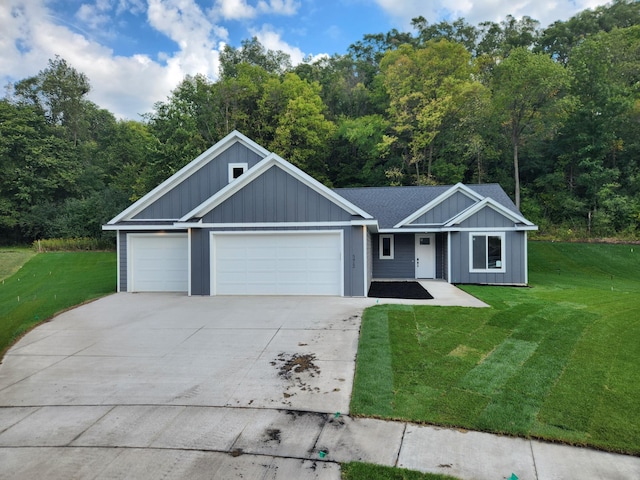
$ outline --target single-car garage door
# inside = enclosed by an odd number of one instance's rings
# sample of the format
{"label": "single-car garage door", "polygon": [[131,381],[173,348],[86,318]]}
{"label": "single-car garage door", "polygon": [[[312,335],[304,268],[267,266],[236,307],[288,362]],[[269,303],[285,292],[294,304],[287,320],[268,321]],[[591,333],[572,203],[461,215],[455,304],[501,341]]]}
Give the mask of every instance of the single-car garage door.
{"label": "single-car garage door", "polygon": [[212,258],[212,294],[217,295],[342,295],[342,236],[340,232],[295,232],[251,233],[245,232],[240,234],[212,234],[211,244]]}
{"label": "single-car garage door", "polygon": [[188,292],[188,237],[186,233],[168,233],[166,234],[128,234],[128,291],[135,292]]}

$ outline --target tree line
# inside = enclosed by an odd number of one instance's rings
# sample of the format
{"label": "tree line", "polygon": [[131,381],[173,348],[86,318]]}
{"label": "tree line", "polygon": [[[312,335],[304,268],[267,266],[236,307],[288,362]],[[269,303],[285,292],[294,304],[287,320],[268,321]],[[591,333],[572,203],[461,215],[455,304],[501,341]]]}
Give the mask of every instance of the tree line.
{"label": "tree line", "polygon": [[508,16],[501,22],[484,22],[474,27],[462,19],[431,24],[421,16],[412,20],[413,31],[369,34],[349,47],[347,52],[293,66],[285,52],[266,50],[256,38],[243,41],[240,47],[226,46],[221,53],[219,77],[214,81],[202,75],[188,76],[168,96],[138,121],[116,119],[112,113],[87,100],[91,81],[58,56],[36,75],[7,86],[7,95],[0,102],[0,240],[5,243],[25,242],[40,238],[104,236],[100,226],[235,128],[332,187],[500,182],[526,216],[547,232],[575,232],[580,235],[636,237],[640,225],[640,2],[617,0],[608,5],[583,11],[566,21],[558,21],[543,29],[533,18]]}

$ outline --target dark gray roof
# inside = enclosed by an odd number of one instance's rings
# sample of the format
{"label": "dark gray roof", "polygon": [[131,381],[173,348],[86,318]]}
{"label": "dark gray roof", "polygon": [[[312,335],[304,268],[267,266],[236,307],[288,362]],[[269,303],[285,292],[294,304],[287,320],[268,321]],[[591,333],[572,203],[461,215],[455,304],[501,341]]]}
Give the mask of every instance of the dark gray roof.
{"label": "dark gray roof", "polygon": [[[444,186],[408,186],[386,187],[340,188],[332,190],[344,198],[373,216],[378,222],[380,228],[384,229],[391,228],[399,222],[452,188],[452,184]],[[489,197],[510,210],[521,215],[513,202],[499,184],[478,184],[474,185],[464,185],[484,197]]]}

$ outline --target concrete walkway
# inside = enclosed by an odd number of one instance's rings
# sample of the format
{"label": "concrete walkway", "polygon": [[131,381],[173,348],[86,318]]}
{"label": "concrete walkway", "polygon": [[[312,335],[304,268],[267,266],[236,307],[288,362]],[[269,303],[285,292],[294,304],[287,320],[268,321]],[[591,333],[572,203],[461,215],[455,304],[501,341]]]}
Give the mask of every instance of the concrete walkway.
{"label": "concrete walkway", "polygon": [[339,479],[341,462],[360,461],[448,475],[465,479],[490,480],[510,478],[513,473],[521,480],[550,479],[640,479],[640,458],[468,431],[446,429],[370,419],[354,419],[344,415],[265,409],[184,406],[128,405],[108,406],[102,405],[1,408],[0,416],[0,477],[21,479],[42,478],[52,479],[175,478],[195,479],[216,478]]}
{"label": "concrete walkway", "polygon": [[348,413],[361,310],[382,300],[308,297],[199,297],[117,294],[70,311],[32,331],[10,350],[0,368],[0,479],[132,479],[181,478],[340,479],[340,463],[354,460],[447,474],[464,479],[497,480],[516,475],[520,479],[640,479],[640,458],[494,435],[370,419],[352,419]]}

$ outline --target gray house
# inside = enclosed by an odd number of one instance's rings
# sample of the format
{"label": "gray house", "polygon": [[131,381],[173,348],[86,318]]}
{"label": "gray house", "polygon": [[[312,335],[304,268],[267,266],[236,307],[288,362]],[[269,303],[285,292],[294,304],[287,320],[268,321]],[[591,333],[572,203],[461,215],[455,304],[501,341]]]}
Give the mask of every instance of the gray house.
{"label": "gray house", "polygon": [[525,219],[498,184],[330,189],[280,157],[234,131],[110,221],[103,229],[117,231],[118,292],[177,291],[195,295],[313,295],[366,296],[372,279],[403,279],[432,278],[457,283],[527,285],[527,231],[538,228]]}

